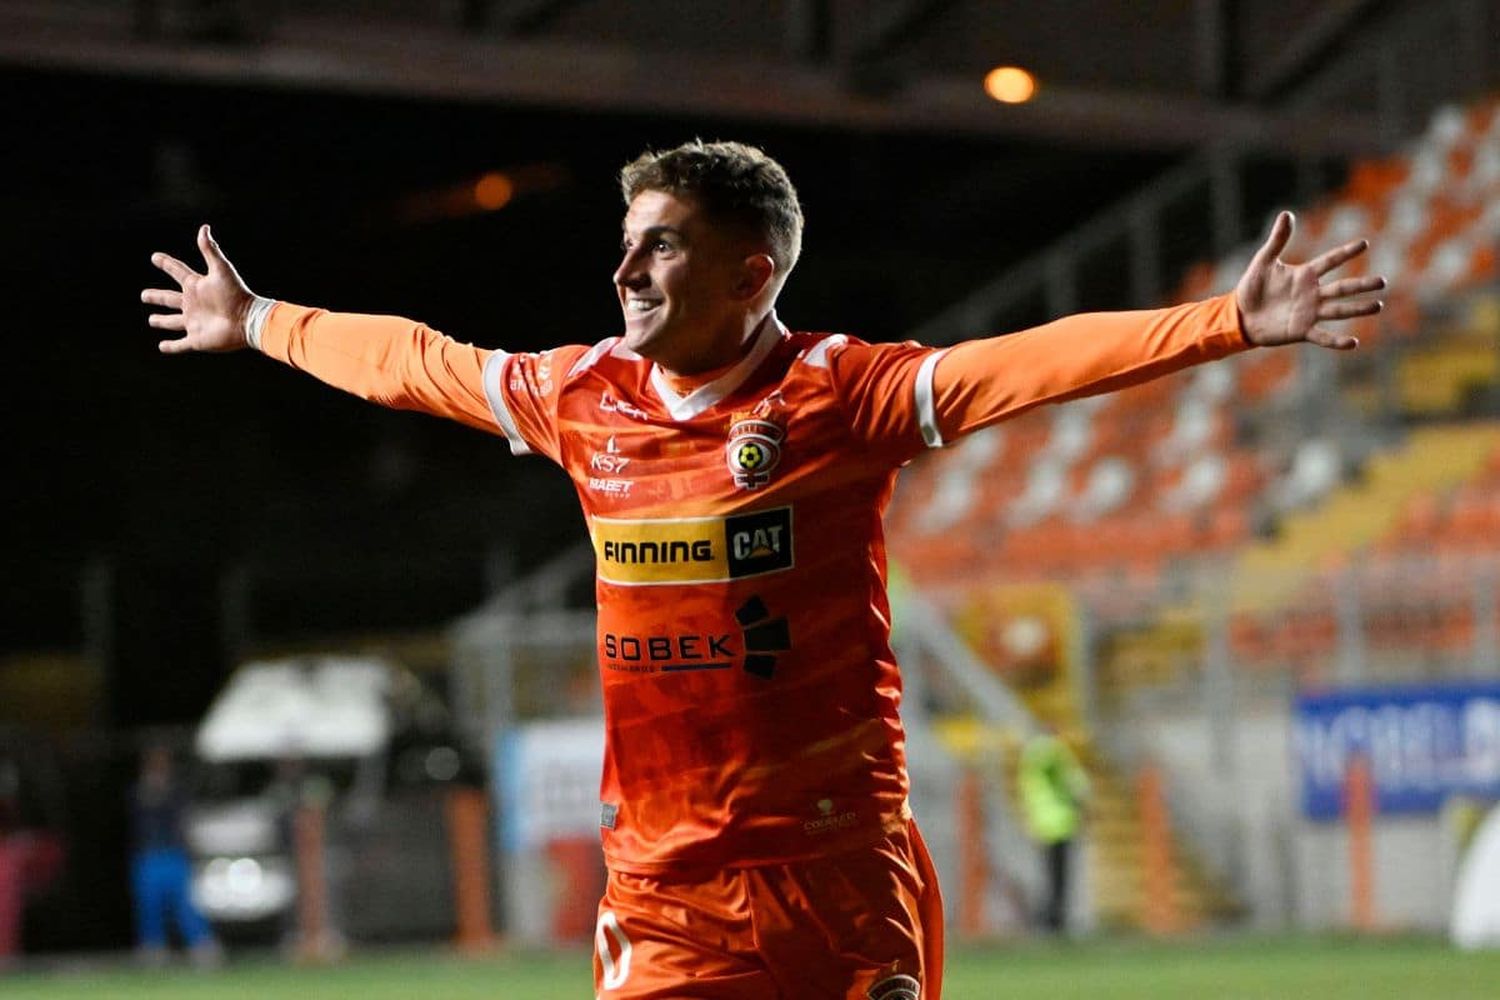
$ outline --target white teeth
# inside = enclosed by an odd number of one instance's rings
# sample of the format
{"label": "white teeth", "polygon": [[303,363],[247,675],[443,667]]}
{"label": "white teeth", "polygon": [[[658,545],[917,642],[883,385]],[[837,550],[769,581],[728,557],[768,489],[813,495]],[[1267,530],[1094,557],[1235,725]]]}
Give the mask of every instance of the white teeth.
{"label": "white teeth", "polygon": [[642,312],[648,311],[656,307],[660,303],[652,301],[636,299],[632,299],[627,301],[627,308],[633,311]]}

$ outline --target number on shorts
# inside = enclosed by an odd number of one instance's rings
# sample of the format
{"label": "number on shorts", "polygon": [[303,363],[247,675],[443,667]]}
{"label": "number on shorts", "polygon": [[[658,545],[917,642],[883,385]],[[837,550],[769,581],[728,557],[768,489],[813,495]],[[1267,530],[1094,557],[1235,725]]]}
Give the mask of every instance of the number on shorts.
{"label": "number on shorts", "polygon": [[[629,937],[620,926],[615,914],[611,911],[606,910],[601,912],[597,922],[595,940],[603,971],[602,984],[605,989],[616,989],[624,985],[629,975],[631,956],[631,943]],[[611,951],[610,938],[619,952],[617,959]]]}

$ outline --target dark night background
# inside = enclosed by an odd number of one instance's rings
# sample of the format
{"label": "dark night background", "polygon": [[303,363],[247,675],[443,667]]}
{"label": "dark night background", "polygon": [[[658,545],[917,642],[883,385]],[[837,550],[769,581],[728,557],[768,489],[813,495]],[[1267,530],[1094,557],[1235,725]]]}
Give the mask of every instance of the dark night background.
{"label": "dark night background", "polygon": [[[253,355],[160,357],[137,292],[165,281],[147,261],[160,248],[199,265],[194,228],[205,220],[251,287],[262,294],[330,308],[411,315],[469,342],[515,350],[597,340],[618,332],[611,284],[622,209],[613,174],[640,150],[697,136],[754,141],[782,160],[799,187],[809,221],[804,257],[778,308],[789,324],[890,339],[1160,170],[1164,155],[1102,156],[989,141],[872,135],[715,121],[620,117],[9,71],[1,78],[10,326],[9,467],[3,542],[8,564],[0,647],[11,650],[77,645],[82,624],[78,594],[86,567],[108,566],[113,579],[106,723],[121,726],[193,720],[227,669],[218,624],[223,574],[248,565],[261,580],[327,575],[326,587],[274,599],[262,587],[256,626],[273,631],[438,624],[478,603],[496,564],[522,572],[583,534],[565,478],[539,460],[514,460],[496,439],[420,416],[382,411]],[[414,220],[411,208],[492,170],[543,170],[552,180],[495,212]]]}

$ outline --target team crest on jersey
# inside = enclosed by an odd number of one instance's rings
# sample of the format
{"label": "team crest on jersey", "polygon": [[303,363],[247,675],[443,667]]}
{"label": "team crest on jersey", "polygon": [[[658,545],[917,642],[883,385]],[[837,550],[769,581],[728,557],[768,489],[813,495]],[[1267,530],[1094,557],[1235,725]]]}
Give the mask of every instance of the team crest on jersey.
{"label": "team crest on jersey", "polygon": [[920,1000],[920,982],[910,975],[895,975],[882,980],[870,987],[866,996],[872,1000]]}
{"label": "team crest on jersey", "polygon": [[737,486],[751,491],[764,486],[770,481],[771,474],[780,461],[786,430],[774,404],[780,394],[774,393],[748,414],[736,414],[731,421],[726,449],[726,462]]}

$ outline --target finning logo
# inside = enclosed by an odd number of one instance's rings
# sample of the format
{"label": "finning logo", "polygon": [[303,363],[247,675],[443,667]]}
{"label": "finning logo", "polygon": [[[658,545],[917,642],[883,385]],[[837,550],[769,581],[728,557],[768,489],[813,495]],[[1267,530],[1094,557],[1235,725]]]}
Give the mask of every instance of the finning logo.
{"label": "finning logo", "polygon": [[895,975],[882,980],[871,986],[867,993],[868,1000],[920,1000],[920,982],[910,975]]}
{"label": "finning logo", "polygon": [[736,484],[746,490],[754,490],[766,485],[770,480],[771,473],[779,463],[785,434],[785,428],[768,414],[762,415],[758,413],[749,415],[737,415],[730,427],[726,452],[726,462]]}
{"label": "finning logo", "polygon": [[663,519],[619,519],[595,516],[590,526],[596,550],[598,578],[610,584],[640,585],[725,582],[790,569],[795,564],[791,506],[722,517]]}
{"label": "finning logo", "polygon": [[755,595],[735,612],[736,618],[741,627],[746,653],[743,667],[746,672],[763,679],[770,679],[774,673],[777,653],[790,650],[791,644],[789,625],[785,617],[772,618],[762,599]]}

